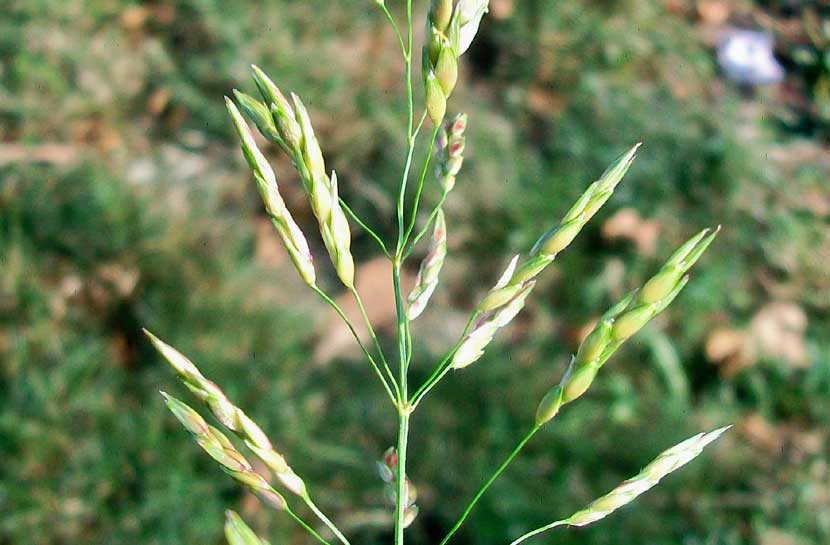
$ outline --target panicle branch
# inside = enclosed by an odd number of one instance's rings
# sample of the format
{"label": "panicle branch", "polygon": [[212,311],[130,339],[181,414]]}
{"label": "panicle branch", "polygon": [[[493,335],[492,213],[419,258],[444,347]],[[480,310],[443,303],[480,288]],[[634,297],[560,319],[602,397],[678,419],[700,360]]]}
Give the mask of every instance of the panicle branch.
{"label": "panicle branch", "polygon": [[673,301],[689,280],[686,274],[712,242],[719,231],[706,228],[682,245],[641,289],[630,293],[605,313],[594,328],[583,341],[560,382],[545,395],[537,410],[536,423],[542,425],[554,417],[562,406],[575,400],[587,391],[599,370],[624,342],[643,327]]}
{"label": "panicle branch", "polygon": [[701,454],[702,450],[728,430],[732,426],[726,426],[707,433],[700,433],[663,452],[635,476],[629,479],[607,494],[597,499],[586,507],[567,518],[542,527],[528,533],[513,541],[510,545],[516,545],[532,537],[559,526],[585,526],[600,520],[633,501],[638,497],[658,484],[661,479],[685,465]]}
{"label": "panicle branch", "polygon": [[213,382],[204,377],[195,364],[180,352],[145,329],[146,334],[154,346],[171,366],[182,383],[205,405],[221,424],[238,436],[252,452],[266,464],[286,489],[301,497],[306,495],[306,484],[288,465],[283,455],[277,452],[263,430],[238,407],[232,403],[220,388]]}

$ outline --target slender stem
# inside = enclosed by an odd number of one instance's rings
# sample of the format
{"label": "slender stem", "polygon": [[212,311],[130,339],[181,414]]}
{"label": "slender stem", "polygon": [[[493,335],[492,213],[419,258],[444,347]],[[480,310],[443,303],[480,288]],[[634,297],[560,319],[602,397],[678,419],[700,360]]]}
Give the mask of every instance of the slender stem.
{"label": "slender stem", "polygon": [[408,396],[408,385],[407,378],[409,325],[404,310],[400,278],[402,262],[401,256],[405,248],[404,239],[405,232],[404,219],[404,209],[406,188],[418,133],[426,116],[425,111],[416,129],[414,125],[414,100],[412,78],[413,28],[412,7],[412,0],[406,0],[407,44],[404,54],[408,110],[407,139],[407,156],[400,187],[397,208],[398,232],[397,242],[393,264],[393,280],[396,309],[400,373],[399,382],[401,402],[398,406],[397,485],[395,524],[395,545],[404,545],[404,523],[406,504],[406,468],[409,425],[411,410],[407,402]]}
{"label": "slender stem", "polygon": [[378,337],[369,318],[362,300],[356,288],[351,288],[351,291],[360,311],[374,344],[383,364],[383,368],[393,387],[396,393],[396,397],[400,400],[400,391],[396,381],[384,353]]}
{"label": "slender stem", "polygon": [[303,494],[302,498],[306,504],[310,509],[332,532],[344,545],[351,545],[349,541],[336,526],[315,504],[310,497],[307,491]]}
{"label": "slender stem", "polygon": [[557,521],[544,526],[543,526],[525,534],[513,541],[510,545],[517,545],[522,542],[537,535],[557,527],[566,525],[567,523],[564,521]]}
{"label": "slender stem", "polygon": [[423,236],[428,232],[429,228],[437,216],[447,198],[448,192],[444,191],[440,199],[431,212],[425,224],[415,237],[412,240],[409,245],[409,249],[404,253],[404,257],[409,257],[416,246]]}
{"label": "slender stem", "polygon": [[291,517],[302,527],[321,543],[324,545],[331,545],[331,543],[325,539],[318,533],[292,510],[286,505],[284,508],[285,512]]}
{"label": "slender stem", "polygon": [[391,259],[391,256],[386,247],[385,244],[379,235],[373,230],[362,220],[359,217],[347,204],[341,196],[339,202],[341,206],[358,225],[374,239],[386,257]]}
{"label": "slender stem", "polygon": [[406,57],[407,55],[407,50],[403,38],[401,34],[398,26],[385,3],[378,4],[392,27],[395,33],[399,43],[403,56]]}
{"label": "slender stem", "polygon": [[336,311],[348,328],[366,357],[369,361],[378,377],[381,381],[392,403],[397,407],[398,403],[397,398],[391,389],[377,363],[360,339],[358,334],[351,322],[337,303],[316,285],[311,288]]}
{"label": "slender stem", "polygon": [[404,236],[404,245],[405,245],[414,228],[419,207],[421,196],[428,170],[432,157],[432,152],[441,127],[439,126],[434,127],[421,172],[415,196],[409,225]]}
{"label": "slender stem", "polygon": [[408,321],[404,312],[400,283],[400,276],[401,264],[397,257],[393,263],[393,278],[397,317],[397,328],[400,366],[400,387],[402,403],[399,407],[399,421],[397,455],[397,489],[395,523],[395,545],[404,545],[404,521],[406,505],[406,461],[408,440],[410,408],[406,403],[408,396],[407,363],[408,362],[407,353]]}
{"label": "slender stem", "polygon": [[536,425],[530,431],[518,444],[494,473],[481,487],[450,531],[440,543],[440,545],[445,545],[461,527],[477,503],[495,481],[504,471],[513,460],[542,426]]}
{"label": "slender stem", "polygon": [[410,403],[414,410],[423,399],[451,369],[449,362],[461,345],[479,314],[478,312],[473,312],[457,342],[451,349],[438,365],[433,372],[412,396]]}
{"label": "slender stem", "polygon": [[405,471],[408,442],[409,424],[409,419],[410,415],[407,409],[399,411],[399,425],[397,455],[398,459],[397,474],[397,491],[395,521],[395,545],[403,545],[404,541],[404,521],[406,505],[406,469]]}

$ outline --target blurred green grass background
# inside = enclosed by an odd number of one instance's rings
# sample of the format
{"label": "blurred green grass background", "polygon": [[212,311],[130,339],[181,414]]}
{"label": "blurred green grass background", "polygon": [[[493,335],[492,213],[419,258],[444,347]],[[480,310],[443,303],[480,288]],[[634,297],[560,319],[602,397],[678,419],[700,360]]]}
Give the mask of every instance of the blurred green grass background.
{"label": "blurred green grass background", "polygon": [[[446,208],[450,233],[448,265],[431,309],[415,326],[414,382],[425,379],[474,304],[513,253],[527,247],[618,154],[642,139],[641,155],[613,198],[541,282],[526,311],[476,366],[443,382],[415,418],[410,475],[420,491],[421,514],[409,532],[413,543],[433,543],[447,531],[476,489],[524,433],[542,394],[559,376],[586,326],[626,290],[641,283],[682,239],[706,225],[723,223],[724,231],[694,272],[692,282],[672,307],[617,355],[588,395],[536,438],[485,498],[454,541],[460,545],[503,544],[529,528],[567,515],[635,472],[660,451],[697,431],[735,422],[737,428],[691,465],[637,502],[591,529],[559,531],[542,539],[564,544],[796,545],[830,543],[830,32],[827,3],[790,0],[577,0],[570,2],[492,0],[492,10],[462,67],[463,77],[449,108],[470,114],[467,161]],[[360,544],[390,542],[388,516],[374,462],[395,439],[395,418],[358,354],[345,349],[325,309],[301,285],[267,225],[220,99],[234,87],[253,92],[247,67],[256,62],[285,89],[299,92],[309,106],[325,153],[341,179],[342,195],[388,239],[394,232],[393,196],[403,155],[404,89],[393,34],[370,0],[240,1],[4,0],[0,17],[0,544],[221,544],[222,511],[232,506],[274,543],[308,543],[307,537],[279,515],[264,510],[202,455],[162,406],[158,389],[181,390],[139,332],[145,325],[188,354],[270,433],[326,508]],[[770,30],[788,75],[779,86],[739,90],[720,75],[712,53],[719,34],[731,25]],[[270,150],[286,199],[309,234],[314,220],[288,164]],[[370,238],[356,231],[354,245],[366,286],[385,278]],[[381,301],[373,309],[383,331],[389,313]],[[338,287],[323,258],[324,285]]]}

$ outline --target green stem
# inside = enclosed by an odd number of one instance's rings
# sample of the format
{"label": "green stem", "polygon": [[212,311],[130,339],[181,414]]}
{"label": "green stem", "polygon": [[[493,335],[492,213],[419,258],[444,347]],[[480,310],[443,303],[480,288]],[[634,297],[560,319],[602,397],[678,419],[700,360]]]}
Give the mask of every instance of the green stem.
{"label": "green stem", "polygon": [[439,201],[433,209],[426,222],[422,228],[410,243],[409,248],[404,254],[405,258],[410,256],[416,246],[423,236],[428,232],[429,228],[437,216],[448,196],[448,192],[444,191]]}
{"label": "green stem", "polygon": [[351,322],[339,305],[317,286],[315,285],[311,289],[314,291],[333,308],[344,322],[348,328],[373,368],[376,374],[382,383],[392,403],[397,407],[398,403],[397,398],[391,389],[377,363],[360,339],[359,336]]}
{"label": "green stem", "polygon": [[461,527],[477,503],[495,481],[504,471],[513,460],[542,426],[536,425],[531,430],[519,443],[495,472],[481,487],[450,531],[440,543],[440,545],[445,545]]}
{"label": "green stem", "polygon": [[407,44],[404,54],[408,110],[407,139],[407,156],[400,186],[397,207],[398,236],[393,265],[393,280],[396,308],[400,374],[399,380],[401,402],[398,406],[397,477],[397,489],[394,545],[404,545],[404,522],[406,503],[406,469],[410,408],[407,402],[408,396],[407,370],[408,356],[408,322],[404,310],[400,278],[402,262],[401,257],[404,250],[404,209],[406,188],[418,133],[426,116],[426,111],[416,129],[414,125],[414,100],[412,78],[413,24],[412,11],[412,0],[406,0]]}
{"label": "green stem", "polygon": [[471,316],[458,340],[419,389],[412,396],[410,403],[414,410],[423,399],[451,369],[449,362],[461,345],[469,332],[472,325],[479,315],[479,312],[474,312]]}
{"label": "green stem", "polygon": [[379,235],[373,230],[363,221],[357,215],[340,196],[339,201],[341,206],[358,225],[374,239],[386,257],[390,259],[392,258],[385,245],[385,244]]}
{"label": "green stem", "polygon": [[406,46],[403,39],[398,26],[385,3],[381,3],[379,6],[392,27],[395,33],[399,43],[403,56],[406,57],[407,53]]}
{"label": "green stem", "polygon": [[331,545],[331,543],[325,539],[318,533],[292,510],[286,505],[284,509],[287,514],[291,517],[302,527],[321,543],[324,545]]}
{"label": "green stem", "polygon": [[397,454],[398,461],[397,470],[397,492],[395,522],[395,545],[403,545],[404,539],[404,521],[406,505],[405,499],[407,494],[406,485],[406,460],[408,443],[409,421],[410,414],[407,409],[402,409],[399,413],[399,424]]}
{"label": "green stem", "polygon": [[353,287],[351,291],[360,311],[374,344],[383,364],[383,367],[396,393],[396,396],[400,402],[400,391],[391,369],[385,356],[378,337],[369,318],[362,300],[357,290]]}
{"label": "green stem", "polygon": [[307,491],[303,494],[302,498],[306,504],[310,509],[332,532],[344,545],[351,545],[349,541],[336,526],[315,504],[310,497]]}
{"label": "green stem", "polygon": [[419,207],[420,200],[428,170],[432,157],[432,151],[441,128],[440,125],[434,128],[431,136],[430,143],[427,149],[426,155],[420,176],[419,181],[414,200],[409,225],[404,236],[403,244],[405,246],[414,228]]}

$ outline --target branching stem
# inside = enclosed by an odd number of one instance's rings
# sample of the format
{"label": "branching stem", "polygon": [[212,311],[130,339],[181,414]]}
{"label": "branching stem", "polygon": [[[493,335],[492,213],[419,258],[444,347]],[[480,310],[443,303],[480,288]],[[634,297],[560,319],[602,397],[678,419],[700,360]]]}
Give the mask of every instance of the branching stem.
{"label": "branching stem", "polygon": [[444,538],[439,545],[446,545],[460,528],[468,517],[477,503],[490,487],[504,471],[512,461],[542,426],[536,425],[530,431],[518,444],[498,468],[482,486],[473,498],[448,534]]}
{"label": "branching stem", "polygon": [[331,306],[345,323],[366,357],[369,361],[378,377],[382,383],[390,399],[394,405],[398,406],[398,398],[393,392],[384,375],[374,358],[362,342],[356,330],[346,314],[335,301],[316,285],[315,285],[311,287],[319,296]]}

